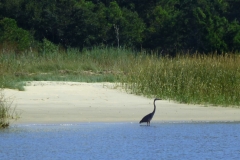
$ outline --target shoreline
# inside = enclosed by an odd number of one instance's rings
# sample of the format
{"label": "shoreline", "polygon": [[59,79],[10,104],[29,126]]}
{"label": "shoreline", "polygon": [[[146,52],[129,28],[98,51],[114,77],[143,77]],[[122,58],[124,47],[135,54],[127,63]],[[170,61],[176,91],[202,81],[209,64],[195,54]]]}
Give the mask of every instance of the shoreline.
{"label": "shoreline", "polygon": [[[97,121],[87,122],[83,121],[75,122],[69,122],[66,121],[62,122],[46,122],[48,123],[40,122],[35,122],[37,123],[29,122],[15,122],[17,123],[12,122],[10,126],[47,126],[58,126],[56,125],[63,126],[82,125],[89,124],[135,124],[141,126],[147,126],[147,124],[145,123],[139,124],[139,122],[121,121]],[[156,121],[152,120],[151,122],[151,126],[157,124],[218,124],[216,123],[223,124],[239,124],[240,122],[240,121]]]}
{"label": "shoreline", "polygon": [[[113,89],[115,84],[109,83],[95,83],[73,82],[34,81],[32,82],[26,82],[25,91],[20,91],[9,89],[4,89],[3,92],[6,97],[13,100],[12,106],[16,106],[16,111],[20,114],[20,118],[16,121],[10,122],[13,124],[54,124],[77,123],[107,123],[126,122],[139,123],[142,117],[153,111],[153,99],[126,93],[126,92],[119,89]],[[220,122],[227,123],[240,122],[240,109],[228,107],[220,107],[210,106],[206,107],[202,105],[181,104],[165,100],[156,101],[156,112],[151,122],[170,123],[188,122],[195,123],[215,123]]]}

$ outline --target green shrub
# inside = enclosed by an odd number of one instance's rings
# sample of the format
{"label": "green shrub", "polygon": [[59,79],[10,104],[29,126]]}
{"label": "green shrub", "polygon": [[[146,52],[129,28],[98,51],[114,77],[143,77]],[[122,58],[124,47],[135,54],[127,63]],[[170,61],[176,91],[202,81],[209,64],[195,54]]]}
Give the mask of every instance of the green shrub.
{"label": "green shrub", "polygon": [[30,36],[29,32],[23,29],[18,27],[16,21],[13,19],[7,18],[5,18],[0,21],[0,43],[2,43],[2,48],[7,50],[9,49],[14,50],[15,53],[19,53],[28,49],[29,49],[31,40],[31,36]]}
{"label": "green shrub", "polygon": [[54,44],[50,41],[45,38],[44,38],[40,48],[40,53],[44,56],[48,55],[48,57],[55,56],[58,52],[59,51],[58,46]]}

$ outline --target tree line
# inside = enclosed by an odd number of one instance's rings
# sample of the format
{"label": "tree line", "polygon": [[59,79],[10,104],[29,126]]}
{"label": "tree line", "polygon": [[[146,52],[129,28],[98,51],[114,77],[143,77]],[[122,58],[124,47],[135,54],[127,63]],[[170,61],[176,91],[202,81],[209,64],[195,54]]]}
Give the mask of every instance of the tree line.
{"label": "tree line", "polygon": [[12,41],[15,43],[24,43],[19,48],[23,48],[34,40],[40,42],[46,39],[55,44],[58,44],[64,47],[73,47],[80,48],[96,46],[103,46],[130,47],[130,48],[155,50],[172,53],[184,51],[197,52],[225,52],[229,51],[234,52],[239,51],[240,47],[240,0],[144,0],[40,0],[1,0],[0,5],[0,43]]}

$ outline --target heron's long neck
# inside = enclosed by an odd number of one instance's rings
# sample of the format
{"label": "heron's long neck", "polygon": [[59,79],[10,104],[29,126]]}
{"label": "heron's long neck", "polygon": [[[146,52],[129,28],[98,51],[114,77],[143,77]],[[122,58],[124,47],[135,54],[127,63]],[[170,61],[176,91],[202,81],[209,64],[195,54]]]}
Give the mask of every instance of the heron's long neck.
{"label": "heron's long neck", "polygon": [[156,109],[155,100],[154,102],[154,109],[152,113],[154,114]]}

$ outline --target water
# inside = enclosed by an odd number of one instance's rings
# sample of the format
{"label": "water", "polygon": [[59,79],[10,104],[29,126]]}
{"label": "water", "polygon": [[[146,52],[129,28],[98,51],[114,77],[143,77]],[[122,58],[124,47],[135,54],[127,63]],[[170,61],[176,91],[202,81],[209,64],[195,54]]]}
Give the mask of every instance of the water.
{"label": "water", "polygon": [[105,160],[110,159],[159,159],[169,160],[184,159],[198,159],[202,160],[211,159],[218,159],[231,160],[240,158],[240,123],[152,123],[150,127],[144,126],[140,126],[136,123],[79,123],[81,124],[31,125],[21,125],[13,126],[8,129],[0,130],[0,159],[9,160],[34,159],[38,160],[43,159],[101,159]]}

